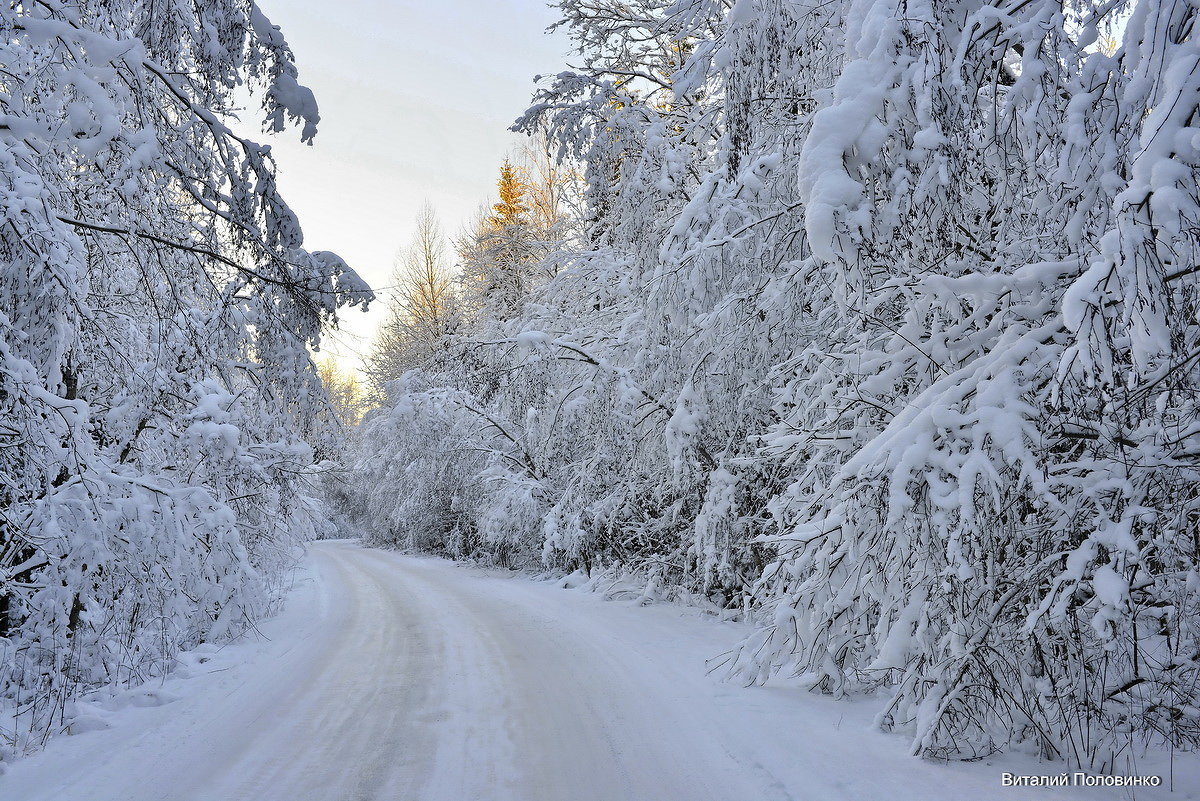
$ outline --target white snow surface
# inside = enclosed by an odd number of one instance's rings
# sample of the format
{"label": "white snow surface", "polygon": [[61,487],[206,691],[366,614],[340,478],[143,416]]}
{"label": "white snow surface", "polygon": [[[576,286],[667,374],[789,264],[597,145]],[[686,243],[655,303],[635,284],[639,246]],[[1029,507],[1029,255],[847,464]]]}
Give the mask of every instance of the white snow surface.
{"label": "white snow surface", "polygon": [[[518,799],[522,801],[753,801],[758,799],[851,800],[1134,798],[1128,790],[1081,788],[1036,789],[1001,787],[1001,772],[1057,775],[1068,768],[1013,753],[989,762],[938,764],[908,756],[906,739],[871,729],[871,705],[840,702],[781,686],[743,688],[706,673],[705,661],[736,644],[747,629],[676,606],[605,602],[599,595],[437,559],[363,548],[350,540],[316,543],[283,613],[261,626],[261,638],[192,656],[185,671],[133,693],[156,701],[97,711],[85,733],[57,738],[43,752],[16,763],[0,780],[0,800],[15,801],[291,801]],[[1200,798],[1200,772],[1193,758],[1175,763],[1175,793],[1138,787],[1135,798]]]}

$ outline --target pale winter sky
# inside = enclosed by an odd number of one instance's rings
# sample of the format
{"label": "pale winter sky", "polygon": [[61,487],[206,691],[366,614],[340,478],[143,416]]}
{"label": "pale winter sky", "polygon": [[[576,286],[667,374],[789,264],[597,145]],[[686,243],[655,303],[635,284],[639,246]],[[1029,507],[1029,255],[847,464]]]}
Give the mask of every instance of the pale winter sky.
{"label": "pale winter sky", "polygon": [[[568,43],[562,34],[551,37],[543,32],[557,17],[543,0],[341,0],[260,0],[260,7],[281,28],[295,51],[301,81],[315,92],[322,118],[314,147],[299,145],[297,131],[270,139],[279,164],[281,190],[302,221],[308,249],[336,251],[374,287],[387,286],[397,250],[409,242],[415,216],[426,198],[434,205],[448,234],[456,234],[482,202],[491,198],[501,159],[521,140],[506,129],[530,102],[534,76],[563,70]],[[329,347],[347,366],[357,366],[357,354],[369,354],[371,333],[382,317],[389,295],[384,290],[368,315],[350,311]]]}

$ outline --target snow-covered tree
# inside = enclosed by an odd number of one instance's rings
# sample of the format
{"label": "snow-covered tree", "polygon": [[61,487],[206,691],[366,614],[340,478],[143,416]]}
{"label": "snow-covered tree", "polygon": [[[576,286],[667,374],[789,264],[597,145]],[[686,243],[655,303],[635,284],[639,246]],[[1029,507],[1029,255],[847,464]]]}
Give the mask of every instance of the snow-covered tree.
{"label": "snow-covered tree", "polygon": [[336,420],[342,424],[350,426],[357,425],[367,408],[367,400],[359,380],[355,373],[339,364],[335,358],[327,356],[316,363],[318,375],[329,397],[329,404]]}
{"label": "snow-covered tree", "polygon": [[388,384],[396,380],[409,370],[422,366],[435,356],[448,336],[456,329],[461,310],[449,264],[449,255],[442,227],[432,206],[426,202],[417,216],[412,241],[399,255],[392,277],[391,294],[393,300],[387,317],[380,327],[368,369],[377,396],[386,397]]}
{"label": "snow-covered tree", "polygon": [[299,83],[288,44],[252,1],[234,0],[195,4],[41,0],[0,8],[0,426],[0,692],[16,708],[20,744],[70,724],[69,699],[86,688],[147,678],[170,669],[177,649],[237,633],[262,612],[292,544],[319,523],[306,484],[313,448],[298,436],[324,408],[325,396],[308,357],[342,306],[367,303],[370,291],[336,255],[304,250],[299,223],[277,193],[270,151],[235,132],[233,97],[247,81],[261,99],[267,130],[299,125],[305,141],[315,136],[318,115],[312,94]]}
{"label": "snow-covered tree", "polygon": [[[498,202],[492,205],[491,213],[481,215],[472,229],[463,235],[457,245],[460,268],[459,278],[465,310],[480,323],[506,321],[518,313],[537,280],[535,271],[543,254],[528,198],[528,185],[520,169],[509,160],[504,161],[497,182]],[[540,216],[544,217],[550,210],[543,208]]]}

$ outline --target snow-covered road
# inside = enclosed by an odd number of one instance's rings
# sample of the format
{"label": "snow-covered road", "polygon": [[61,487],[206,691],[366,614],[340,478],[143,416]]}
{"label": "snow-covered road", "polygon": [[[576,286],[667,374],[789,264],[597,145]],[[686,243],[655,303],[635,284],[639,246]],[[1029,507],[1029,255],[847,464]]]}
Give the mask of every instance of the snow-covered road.
{"label": "snow-covered road", "polygon": [[740,688],[706,675],[703,661],[737,641],[745,629],[669,606],[639,607],[437,560],[366,549],[349,542],[325,542],[312,547],[312,580],[293,594],[284,613],[263,627],[268,638],[242,649],[239,663],[206,662],[190,678],[167,681],[166,690],[182,697],[163,706],[122,710],[111,729],[56,739],[44,753],[18,763],[0,781],[0,799],[7,801],[298,801],[512,799],[522,801],[755,801],[763,799],[1117,798],[1094,790],[1041,792],[1000,787],[1001,764],[935,765],[908,757],[904,740],[869,730],[869,710],[783,688]]}

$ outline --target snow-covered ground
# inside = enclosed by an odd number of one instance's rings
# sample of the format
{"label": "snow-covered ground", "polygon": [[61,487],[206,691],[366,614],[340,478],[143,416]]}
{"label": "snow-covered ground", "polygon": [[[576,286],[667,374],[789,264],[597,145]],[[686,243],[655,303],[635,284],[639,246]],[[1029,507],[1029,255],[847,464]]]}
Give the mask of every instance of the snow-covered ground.
{"label": "snow-covered ground", "polygon": [[1175,792],[1086,788],[1020,789],[1001,787],[1002,772],[1058,775],[1066,768],[1012,755],[987,763],[934,764],[907,756],[905,739],[870,729],[871,704],[837,702],[783,687],[740,688],[705,674],[704,661],[730,647],[746,630],[670,605],[643,607],[438,560],[367,549],[346,541],[315,544],[306,572],[282,614],[261,627],[264,637],[195,657],[184,674],[125,698],[118,711],[97,709],[89,732],[56,739],[44,752],[17,763],[0,780],[0,800],[17,801],[296,801],[513,799],[517,801],[756,801],[760,799],[846,800],[1200,798],[1200,774],[1194,757],[1176,761]]}

